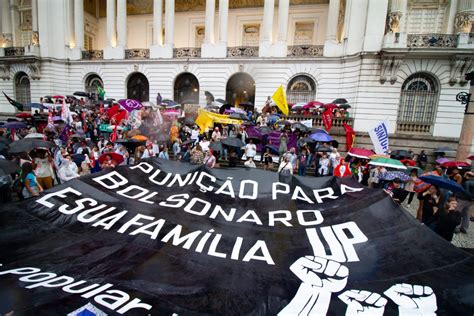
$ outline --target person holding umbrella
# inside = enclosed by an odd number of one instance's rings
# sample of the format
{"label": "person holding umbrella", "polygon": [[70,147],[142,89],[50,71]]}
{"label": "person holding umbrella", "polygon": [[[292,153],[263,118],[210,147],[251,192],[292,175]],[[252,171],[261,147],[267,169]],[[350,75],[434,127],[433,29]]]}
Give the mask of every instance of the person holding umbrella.
{"label": "person holding umbrella", "polygon": [[113,160],[111,154],[105,154],[105,159],[104,157],[101,163],[101,168],[104,169],[108,168],[112,168],[112,169],[116,167],[117,163]]}
{"label": "person holding umbrella", "polygon": [[458,209],[458,202],[456,197],[450,197],[445,205],[444,210],[440,210],[435,214],[438,218],[435,228],[435,232],[445,239],[451,242],[456,228],[461,222],[461,217],[462,217],[461,213]]}
{"label": "person holding umbrella", "polygon": [[395,178],[387,188],[383,190],[390,195],[395,203],[400,205],[405,199],[408,193],[407,191],[401,188],[401,181],[399,178]]}
{"label": "person holding umbrella", "polygon": [[54,183],[53,182],[53,172],[51,164],[53,160],[49,152],[49,151],[41,149],[36,150],[37,156],[34,161],[36,180],[41,188],[48,189],[53,187]]}
{"label": "person holding umbrella", "polygon": [[412,202],[415,195],[415,193],[414,186],[416,181],[418,181],[418,174],[416,169],[412,169],[410,172],[410,176],[411,180],[408,181],[405,186],[405,189],[408,193],[409,191],[408,202],[408,207],[410,207],[411,203]]}
{"label": "person holding umbrella", "polygon": [[423,197],[421,202],[422,204],[421,222],[433,229],[437,221],[437,217],[436,213],[440,207],[441,197],[441,193],[438,187],[432,185],[428,190],[423,193],[422,197]]}

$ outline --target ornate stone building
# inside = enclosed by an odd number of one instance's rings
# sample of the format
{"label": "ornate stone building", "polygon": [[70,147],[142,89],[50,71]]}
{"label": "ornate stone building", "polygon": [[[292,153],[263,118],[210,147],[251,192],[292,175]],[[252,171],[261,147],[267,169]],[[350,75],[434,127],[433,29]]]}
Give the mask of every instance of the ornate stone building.
{"label": "ornate stone building", "polygon": [[[94,91],[98,85],[103,86],[108,97],[119,99],[133,96],[145,101],[153,101],[159,91],[163,97],[204,104],[206,90],[233,103],[251,101],[259,108],[281,83],[285,87],[289,100],[294,103],[314,100],[329,102],[336,98],[347,98],[352,106],[350,122],[356,131],[365,132],[381,119],[390,120],[390,132],[400,137],[419,135],[425,139],[442,139],[453,141],[459,137],[464,109],[455,99],[457,93],[468,90],[463,75],[473,67],[474,44],[473,40],[474,0],[251,0],[247,1],[213,0],[2,0],[1,9],[0,90],[24,103],[39,101],[40,96],[55,94],[71,94],[75,91]],[[3,97],[0,101],[0,112],[14,112]]]}

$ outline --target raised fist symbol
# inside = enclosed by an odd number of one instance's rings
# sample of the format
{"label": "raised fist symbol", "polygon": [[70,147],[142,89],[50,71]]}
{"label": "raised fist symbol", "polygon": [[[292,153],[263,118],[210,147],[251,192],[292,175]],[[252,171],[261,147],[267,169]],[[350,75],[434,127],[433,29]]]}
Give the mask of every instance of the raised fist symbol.
{"label": "raised fist symbol", "polygon": [[435,315],[437,308],[436,296],[431,288],[427,286],[404,284],[396,284],[383,293],[399,306],[399,315]]}
{"label": "raised fist symbol", "polygon": [[349,271],[346,267],[335,261],[320,257],[310,256],[306,256],[298,259],[289,269],[304,283],[312,285],[312,286],[321,287],[326,291],[335,292],[341,291],[346,285]]}
{"label": "raised fist symbol", "polygon": [[302,282],[295,296],[292,300],[278,315],[325,315],[329,307],[332,293],[341,291],[346,287],[349,272],[348,268],[335,261],[320,257],[310,256],[306,256],[300,258],[291,265],[290,269]]}
{"label": "raised fist symbol", "polygon": [[367,291],[352,290],[348,290],[338,296],[343,302],[347,304],[346,315],[383,315],[385,307],[388,301],[379,294]]}

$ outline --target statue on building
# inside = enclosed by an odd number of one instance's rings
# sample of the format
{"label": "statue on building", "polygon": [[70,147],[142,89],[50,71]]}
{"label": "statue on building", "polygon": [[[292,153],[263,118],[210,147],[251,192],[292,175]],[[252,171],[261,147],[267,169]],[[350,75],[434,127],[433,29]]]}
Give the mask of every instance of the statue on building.
{"label": "statue on building", "polygon": [[390,12],[389,17],[389,32],[394,33],[399,33],[400,31],[400,20],[402,16],[402,13],[398,11],[392,11],[394,12]]}
{"label": "statue on building", "polygon": [[13,42],[12,39],[12,34],[10,33],[3,33],[1,39],[1,46],[4,47],[11,47]]}
{"label": "statue on building", "polygon": [[455,28],[457,33],[469,33],[473,31],[474,19],[474,12],[470,11],[466,12],[462,12],[457,14],[455,18]]}
{"label": "statue on building", "polygon": [[38,31],[33,31],[32,33],[32,37],[31,41],[32,45],[37,46],[39,46],[39,35]]}

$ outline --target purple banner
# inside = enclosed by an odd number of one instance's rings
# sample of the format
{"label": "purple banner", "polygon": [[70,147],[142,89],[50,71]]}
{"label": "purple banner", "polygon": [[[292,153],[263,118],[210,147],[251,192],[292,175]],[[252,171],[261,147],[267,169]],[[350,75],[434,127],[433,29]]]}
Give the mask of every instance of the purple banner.
{"label": "purple banner", "polygon": [[127,112],[131,112],[134,110],[138,110],[142,108],[143,106],[138,100],[130,99],[122,99],[118,101],[118,104],[124,108]]}

